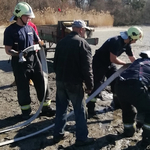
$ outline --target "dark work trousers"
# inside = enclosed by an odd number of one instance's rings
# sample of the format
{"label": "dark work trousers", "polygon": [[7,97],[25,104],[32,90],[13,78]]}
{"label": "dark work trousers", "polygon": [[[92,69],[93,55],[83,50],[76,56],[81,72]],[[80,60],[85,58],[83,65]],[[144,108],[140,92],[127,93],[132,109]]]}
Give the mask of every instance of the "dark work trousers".
{"label": "dark work trousers", "polygon": [[29,105],[31,103],[30,92],[29,85],[29,81],[31,78],[33,82],[37,93],[37,96],[40,102],[43,100],[44,94],[44,79],[41,64],[38,57],[36,53],[34,53],[28,56],[30,57],[25,59],[27,59],[27,61],[22,63],[18,62],[19,58],[17,57],[12,57],[11,66],[12,64],[13,72],[14,74],[17,87],[17,91],[18,101],[20,105],[20,106]]}
{"label": "dark work trousers", "polygon": [[83,86],[79,84],[66,83],[58,81],[56,81],[57,88],[56,95],[56,115],[54,132],[54,136],[56,137],[62,134],[64,134],[64,129],[66,125],[67,117],[66,119],[67,112],[67,108],[69,104],[69,100],[72,103],[74,111],[76,124],[76,140],[83,141],[85,141],[87,138],[88,133],[87,124],[87,120],[86,107],[85,103]]}
{"label": "dark work trousers", "polygon": [[[122,110],[123,123],[126,124],[133,124],[135,121],[136,117],[136,110],[137,110],[137,112],[141,114],[144,114],[145,118],[144,119],[144,123],[146,124],[150,124],[150,97],[148,91],[148,89],[138,80],[131,79],[123,81],[120,81],[119,78],[116,82],[115,89],[115,91],[119,100]],[[143,137],[150,137],[150,130],[143,128]],[[134,107],[136,109],[135,111]]]}
{"label": "dark work trousers", "polygon": [[[116,68],[116,67],[112,62],[110,66],[107,66],[99,63],[98,65],[93,59],[92,69],[93,67],[94,82],[94,87],[90,95],[94,93],[104,81],[106,79],[104,78],[109,78],[111,75],[115,73],[117,69]],[[95,102],[93,101],[90,101],[87,105],[89,113],[91,108],[91,111],[94,111],[95,106]],[[111,86],[111,90],[114,94],[114,90],[115,80],[110,84]]]}

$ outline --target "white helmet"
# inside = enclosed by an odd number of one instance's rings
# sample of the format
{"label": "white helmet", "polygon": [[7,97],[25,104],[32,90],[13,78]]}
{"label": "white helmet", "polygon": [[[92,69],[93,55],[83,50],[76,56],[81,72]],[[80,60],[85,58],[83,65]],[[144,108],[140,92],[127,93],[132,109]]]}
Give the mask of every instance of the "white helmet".
{"label": "white helmet", "polygon": [[128,31],[122,32],[120,32],[120,34],[123,39],[127,39],[130,38],[132,40],[138,40],[142,38],[143,38],[143,32],[141,28],[136,26],[133,26],[129,28]]}
{"label": "white helmet", "polygon": [[128,36],[133,40],[138,40],[143,37],[143,32],[141,28],[136,26],[133,26],[129,28],[127,32]]}
{"label": "white helmet", "polygon": [[31,17],[29,18],[35,18],[35,16],[31,7],[28,3],[24,2],[19,2],[15,7],[13,14],[13,15],[10,20],[11,21],[15,19],[17,18],[15,17],[21,17],[23,15],[27,15]]}

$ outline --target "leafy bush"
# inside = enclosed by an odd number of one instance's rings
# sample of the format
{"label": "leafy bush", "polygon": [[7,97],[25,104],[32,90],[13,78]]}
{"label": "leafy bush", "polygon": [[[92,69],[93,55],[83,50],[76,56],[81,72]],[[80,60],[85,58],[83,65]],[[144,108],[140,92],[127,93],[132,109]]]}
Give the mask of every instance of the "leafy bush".
{"label": "leafy bush", "polygon": [[[33,21],[34,23],[38,25],[39,24],[43,25],[44,24],[58,24],[56,23],[60,20],[71,20],[78,19],[89,20],[90,24],[90,26],[112,26],[114,21],[113,16],[111,16],[109,12],[103,13],[105,12],[98,12],[93,9],[88,11],[85,11],[76,7],[75,4],[76,3],[70,3],[70,0],[63,0],[65,1],[59,0],[27,0],[27,1],[31,6],[33,9],[36,16],[35,20],[34,18]],[[9,23],[9,20],[12,15],[12,13],[16,4],[16,0],[1,0],[0,10],[1,10],[0,21],[2,23]],[[61,10],[61,12],[58,11],[58,8],[62,9]],[[3,9],[6,7],[7,7],[7,9]],[[10,3],[11,5],[8,4]]]}
{"label": "leafy bush", "polygon": [[114,26],[129,25],[133,25],[149,24],[150,21],[149,20],[150,16],[148,12],[148,8],[150,7],[150,3],[149,0],[145,1],[146,0],[142,0],[136,1],[137,0],[132,1],[128,0],[129,3],[125,3],[117,1],[111,1],[105,2],[102,0],[93,0],[90,7],[91,9],[95,8],[98,11],[109,11],[112,16],[113,14],[114,18]]}

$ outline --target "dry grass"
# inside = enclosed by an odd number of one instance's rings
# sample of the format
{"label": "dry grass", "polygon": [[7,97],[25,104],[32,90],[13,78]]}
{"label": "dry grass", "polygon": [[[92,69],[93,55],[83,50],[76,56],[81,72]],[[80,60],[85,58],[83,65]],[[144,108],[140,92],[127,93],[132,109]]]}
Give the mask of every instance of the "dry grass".
{"label": "dry grass", "polygon": [[55,10],[55,9],[48,7],[41,11],[40,10],[36,10],[34,11],[36,16],[36,18],[32,21],[37,25],[53,24],[57,24],[58,21],[65,20],[74,20],[78,19],[89,20],[90,26],[98,27],[99,26],[113,26],[114,20],[113,16],[112,16],[107,12],[108,13],[100,12],[102,13],[94,11],[96,10],[86,11],[86,12],[79,9],[78,8],[74,9],[68,9],[64,10],[61,12]]}
{"label": "dry grass", "polygon": [[[24,0],[26,1],[31,5],[34,11],[36,18],[32,21],[37,25],[43,25],[48,24],[52,25],[53,24],[57,24],[58,21],[65,20],[74,20],[76,19],[89,20],[90,26],[96,27],[101,26],[113,26],[114,22],[114,17],[107,12],[106,13],[98,11],[97,11],[94,9],[88,11],[84,11],[76,7],[74,3],[70,4],[67,2],[70,0],[66,0],[62,2],[64,3],[60,3],[60,0],[41,0],[43,1],[37,0]],[[1,26],[3,24],[7,25],[10,24],[9,20],[12,15],[12,13],[16,4],[17,0],[0,0],[0,13],[1,13],[0,18],[0,22]],[[62,8],[62,12],[60,12],[59,13],[58,8]],[[18,2],[20,1],[22,0],[18,0]],[[50,6],[52,7],[47,7]]]}
{"label": "dry grass", "polygon": [[[36,18],[32,21],[36,24],[57,24],[57,21],[62,20],[71,20],[78,19],[89,20],[91,26],[97,27],[98,26],[114,26],[133,25],[150,24],[150,15],[149,10],[150,4],[150,0],[145,1],[141,0],[135,3],[136,2],[134,2],[129,5],[124,5],[124,3],[120,3],[116,1],[109,1],[107,0],[107,2],[103,0],[91,0],[91,2],[90,7],[87,7],[84,12],[80,9],[75,7],[77,6],[75,2],[75,0],[62,0],[64,1],[58,0],[23,0],[29,3],[33,9],[36,15]],[[0,0],[0,25],[6,24],[10,24],[9,20],[12,15],[12,13],[16,4],[22,0]],[[58,8],[60,8],[64,11],[58,12]],[[103,10],[104,12],[100,11]],[[136,3],[136,7],[135,6]]]}

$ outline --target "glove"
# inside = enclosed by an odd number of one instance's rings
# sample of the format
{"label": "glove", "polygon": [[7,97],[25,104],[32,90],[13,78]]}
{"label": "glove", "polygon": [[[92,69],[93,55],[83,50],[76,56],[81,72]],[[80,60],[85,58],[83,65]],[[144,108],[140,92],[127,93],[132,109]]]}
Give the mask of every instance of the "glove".
{"label": "glove", "polygon": [[24,62],[27,60],[24,58],[24,53],[20,52],[19,55],[19,62],[23,63]]}

